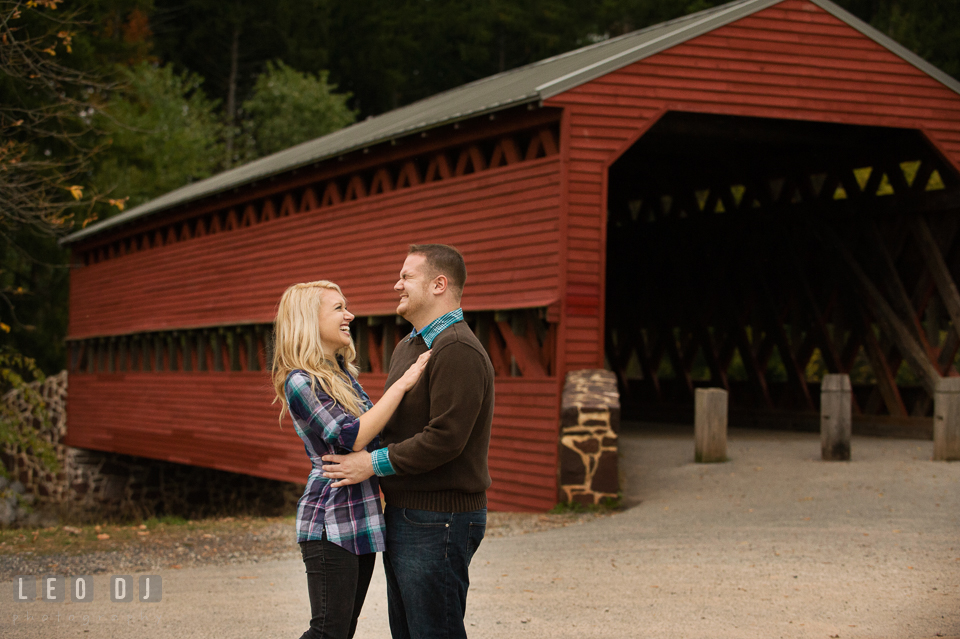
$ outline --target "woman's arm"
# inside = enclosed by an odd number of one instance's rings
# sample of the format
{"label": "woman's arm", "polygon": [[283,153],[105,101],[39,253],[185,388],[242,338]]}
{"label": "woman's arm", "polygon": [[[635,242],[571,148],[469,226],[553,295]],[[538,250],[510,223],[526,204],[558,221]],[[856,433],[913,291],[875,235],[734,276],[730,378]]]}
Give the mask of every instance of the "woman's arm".
{"label": "woman's arm", "polygon": [[408,369],[401,378],[387,389],[379,401],[359,418],[359,432],[352,448],[355,451],[361,451],[381,431],[395,411],[406,392],[414,386],[420,377],[430,356],[429,350],[419,357]]}
{"label": "woman's arm", "polygon": [[311,377],[301,371],[296,371],[287,378],[285,390],[291,416],[297,429],[318,438],[328,444],[351,450],[359,430],[359,421],[357,417],[347,412],[318,385],[311,384]]}

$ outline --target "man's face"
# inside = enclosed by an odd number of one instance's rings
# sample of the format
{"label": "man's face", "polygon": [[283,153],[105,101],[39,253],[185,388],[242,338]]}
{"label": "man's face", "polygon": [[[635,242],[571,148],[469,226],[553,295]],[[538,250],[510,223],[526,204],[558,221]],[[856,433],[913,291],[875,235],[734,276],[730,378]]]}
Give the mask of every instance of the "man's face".
{"label": "man's face", "polygon": [[428,306],[430,302],[428,290],[431,281],[426,265],[426,259],[423,255],[409,254],[402,267],[399,279],[393,289],[399,293],[400,299],[396,313],[417,327],[417,320]]}

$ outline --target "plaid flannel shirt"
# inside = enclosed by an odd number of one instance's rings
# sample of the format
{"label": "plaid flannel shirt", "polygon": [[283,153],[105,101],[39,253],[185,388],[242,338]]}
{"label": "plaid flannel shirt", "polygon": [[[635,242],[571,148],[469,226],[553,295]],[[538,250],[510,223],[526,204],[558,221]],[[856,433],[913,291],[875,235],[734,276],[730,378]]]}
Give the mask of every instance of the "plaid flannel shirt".
{"label": "plaid flannel shirt", "polygon": [[[318,384],[311,390],[310,375],[300,370],[293,370],[285,381],[285,393],[296,430],[302,440],[313,467],[309,474],[305,491],[298,504],[297,523],[297,541],[320,540],[324,531],[329,541],[355,554],[365,554],[385,550],[385,524],[380,501],[379,481],[376,476],[358,484],[336,488],[331,485],[334,481],[323,477],[321,456],[328,454],[345,454],[351,452],[359,431],[359,419],[343,410]],[[365,411],[373,406],[358,382],[346,372],[341,360],[340,365],[362,401]],[[379,443],[376,437],[365,449],[372,452]]]}

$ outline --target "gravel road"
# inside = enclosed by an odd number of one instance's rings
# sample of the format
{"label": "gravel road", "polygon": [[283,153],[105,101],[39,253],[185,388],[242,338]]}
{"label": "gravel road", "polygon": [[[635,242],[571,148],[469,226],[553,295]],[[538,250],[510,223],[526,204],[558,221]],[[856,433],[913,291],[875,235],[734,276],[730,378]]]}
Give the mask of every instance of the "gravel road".
{"label": "gravel road", "polygon": [[[621,444],[626,501],[635,505],[621,513],[529,534],[489,536],[475,556],[467,621],[471,637],[630,637],[699,638],[782,637],[905,638],[960,637],[960,463],[931,463],[931,442],[854,437],[851,463],[820,462],[817,435],[732,430],[727,464],[694,465],[692,432],[624,431]],[[308,607],[302,565],[294,555],[277,553],[277,560],[149,569],[164,578],[161,603],[110,603],[106,573],[94,577],[93,603],[14,603],[15,581],[0,583],[0,634],[4,637],[297,637],[305,629]],[[358,631],[358,639],[389,636],[383,580],[378,566]]]}

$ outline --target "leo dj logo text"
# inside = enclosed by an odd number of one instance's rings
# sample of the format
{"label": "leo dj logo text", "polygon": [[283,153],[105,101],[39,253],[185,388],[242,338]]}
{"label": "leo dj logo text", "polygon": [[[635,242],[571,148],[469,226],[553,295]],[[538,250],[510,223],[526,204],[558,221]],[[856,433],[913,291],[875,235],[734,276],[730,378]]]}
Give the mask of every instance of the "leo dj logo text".
{"label": "leo dj logo text", "polygon": [[[15,578],[13,593],[15,602],[25,603],[40,599],[45,602],[64,602],[68,599],[75,603],[88,603],[94,601],[94,581],[92,576],[86,575],[69,577],[53,575],[45,575],[38,578],[32,575],[22,575]],[[110,601],[116,603],[127,603],[136,600],[146,603],[160,602],[162,598],[162,577],[158,575],[140,575],[136,580],[130,575],[111,575],[108,581],[107,588]]]}

